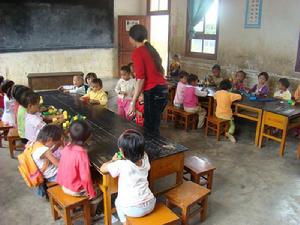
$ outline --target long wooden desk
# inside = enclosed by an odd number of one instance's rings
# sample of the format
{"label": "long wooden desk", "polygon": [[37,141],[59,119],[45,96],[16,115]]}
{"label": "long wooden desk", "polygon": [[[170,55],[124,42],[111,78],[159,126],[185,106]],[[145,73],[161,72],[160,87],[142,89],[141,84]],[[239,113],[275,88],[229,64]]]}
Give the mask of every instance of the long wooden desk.
{"label": "long wooden desk", "polygon": [[[78,96],[74,96],[57,91],[46,91],[44,92],[39,92],[43,97],[45,104],[49,105],[53,105],[57,108],[61,108],[74,115],[78,113],[87,117],[87,119],[92,129],[92,138],[88,147],[88,152],[90,160],[93,166],[100,172],[100,168],[103,163],[110,160],[114,154],[118,151],[117,144],[117,139],[124,130],[129,129],[136,129],[143,133],[145,138],[145,149],[150,159],[151,169],[149,175],[149,184],[151,189],[154,185],[155,181],[160,178],[171,174],[176,173],[176,181],[175,186],[183,182],[184,151],[188,149],[187,148],[161,136],[154,136],[145,131],[143,127],[138,126],[134,123],[123,119],[114,113],[100,106],[85,104],[79,100]],[[113,179],[109,174],[102,174],[102,179],[99,186],[103,193],[104,201],[104,205],[105,225],[111,225],[111,194],[117,192],[117,179]]]}

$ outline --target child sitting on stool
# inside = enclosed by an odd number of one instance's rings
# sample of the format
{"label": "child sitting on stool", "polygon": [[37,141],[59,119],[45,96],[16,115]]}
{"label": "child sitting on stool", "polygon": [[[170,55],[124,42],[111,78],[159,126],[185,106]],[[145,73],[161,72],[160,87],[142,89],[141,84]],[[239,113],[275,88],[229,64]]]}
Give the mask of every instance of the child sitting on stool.
{"label": "child sitting on stool", "polygon": [[233,115],[232,111],[231,106],[234,101],[242,99],[240,94],[229,93],[231,92],[227,91],[232,88],[232,85],[230,81],[226,79],[226,80],[221,81],[220,86],[219,85],[220,90],[215,93],[214,98],[215,99],[217,104],[215,113],[216,117],[221,119],[228,120],[230,125],[228,130],[225,135],[228,137],[231,142],[235,143],[237,141],[236,140],[233,135],[235,130],[235,127]]}

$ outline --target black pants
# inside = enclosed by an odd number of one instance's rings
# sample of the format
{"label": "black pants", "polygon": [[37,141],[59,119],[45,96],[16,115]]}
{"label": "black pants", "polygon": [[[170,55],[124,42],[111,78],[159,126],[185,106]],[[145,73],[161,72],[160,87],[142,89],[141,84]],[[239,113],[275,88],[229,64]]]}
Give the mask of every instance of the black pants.
{"label": "black pants", "polygon": [[144,92],[144,123],[145,131],[149,132],[156,135],[159,135],[160,133],[159,131],[161,114],[164,110],[164,109],[167,104],[168,100],[168,91],[167,86],[163,86],[159,85],[149,90],[145,91]]}

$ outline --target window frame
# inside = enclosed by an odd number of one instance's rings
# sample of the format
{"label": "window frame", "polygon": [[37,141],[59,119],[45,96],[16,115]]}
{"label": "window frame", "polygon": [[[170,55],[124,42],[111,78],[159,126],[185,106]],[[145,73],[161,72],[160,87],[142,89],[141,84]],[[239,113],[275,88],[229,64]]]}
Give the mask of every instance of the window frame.
{"label": "window frame", "polygon": [[[189,24],[189,7],[187,7],[186,27],[186,36],[185,51],[185,55],[190,57],[206,59],[211,60],[217,60],[219,41],[219,29],[220,7],[218,8],[218,12],[217,17],[218,15],[216,26],[216,34],[205,34],[203,30],[203,32],[196,32],[195,36],[197,37],[192,39],[210,40],[214,40],[216,41],[215,52],[214,54],[205,53],[201,52],[203,53],[192,52],[191,49],[191,42],[190,35],[188,30]],[[203,25],[205,29],[205,17],[203,23]],[[218,5],[220,6],[220,1],[222,0],[216,0],[218,1]],[[189,0],[187,0],[188,5],[189,4]]]}
{"label": "window frame", "polygon": [[169,15],[170,17],[170,12],[171,0],[168,0],[168,10],[162,10],[154,11],[150,11],[150,8],[151,0],[147,0],[147,15]]}

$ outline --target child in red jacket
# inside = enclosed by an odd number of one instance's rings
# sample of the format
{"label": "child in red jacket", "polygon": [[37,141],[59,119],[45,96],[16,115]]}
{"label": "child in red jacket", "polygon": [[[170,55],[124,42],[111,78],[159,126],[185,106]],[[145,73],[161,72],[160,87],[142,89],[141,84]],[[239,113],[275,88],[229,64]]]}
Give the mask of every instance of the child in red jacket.
{"label": "child in red jacket", "polygon": [[136,124],[142,126],[144,126],[144,99],[143,92],[139,97],[137,102],[136,105]]}

